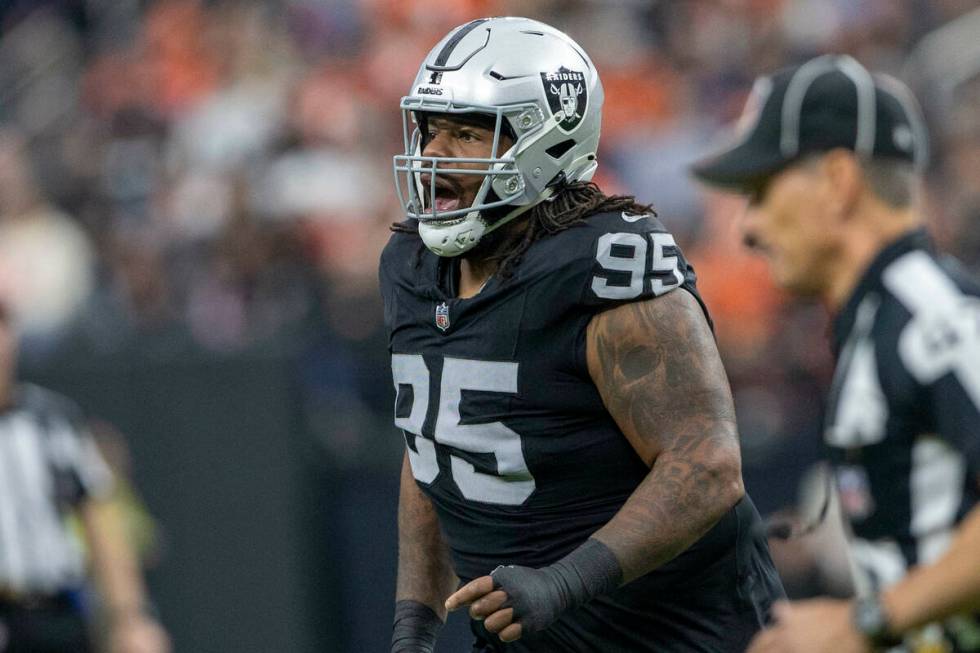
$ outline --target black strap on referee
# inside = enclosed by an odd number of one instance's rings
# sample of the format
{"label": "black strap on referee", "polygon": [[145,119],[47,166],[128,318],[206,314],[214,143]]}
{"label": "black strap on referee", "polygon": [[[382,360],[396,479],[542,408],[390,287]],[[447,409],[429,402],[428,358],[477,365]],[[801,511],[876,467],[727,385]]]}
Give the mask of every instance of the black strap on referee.
{"label": "black strap on referee", "polygon": [[395,605],[395,609],[391,647],[391,653],[433,653],[438,633],[443,625],[442,619],[428,606],[418,601],[412,600],[398,600]]}

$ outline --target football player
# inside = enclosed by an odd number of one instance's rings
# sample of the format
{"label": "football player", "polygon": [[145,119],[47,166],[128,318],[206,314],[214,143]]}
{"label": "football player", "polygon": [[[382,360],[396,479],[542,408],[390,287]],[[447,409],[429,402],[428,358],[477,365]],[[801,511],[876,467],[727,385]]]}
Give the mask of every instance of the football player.
{"label": "football player", "polygon": [[596,169],[603,91],[592,60],[571,38],[548,25],[518,17],[474,20],[451,31],[428,55],[402,103],[405,153],[394,158],[396,185],[407,214],[383,252],[380,273],[396,395],[395,420],[407,439],[399,508],[399,564],[392,652],[431,652],[447,610],[467,608],[476,640],[474,651],[712,651],[743,651],[782,593],[754,507],[744,492],[732,398],[691,266],[651,210],[630,197],[606,195],[590,181]]}

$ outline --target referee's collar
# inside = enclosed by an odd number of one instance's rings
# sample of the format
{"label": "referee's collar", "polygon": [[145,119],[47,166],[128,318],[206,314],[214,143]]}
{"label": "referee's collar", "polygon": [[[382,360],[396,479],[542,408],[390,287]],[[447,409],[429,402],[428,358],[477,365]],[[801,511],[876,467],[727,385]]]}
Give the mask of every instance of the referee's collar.
{"label": "referee's collar", "polygon": [[835,356],[839,355],[854,325],[859,305],[868,293],[881,287],[881,277],[886,267],[904,254],[916,250],[924,250],[932,252],[934,248],[931,239],[924,228],[917,228],[904,234],[880,250],[859,281],[843,308],[834,319],[832,325],[832,344]]}

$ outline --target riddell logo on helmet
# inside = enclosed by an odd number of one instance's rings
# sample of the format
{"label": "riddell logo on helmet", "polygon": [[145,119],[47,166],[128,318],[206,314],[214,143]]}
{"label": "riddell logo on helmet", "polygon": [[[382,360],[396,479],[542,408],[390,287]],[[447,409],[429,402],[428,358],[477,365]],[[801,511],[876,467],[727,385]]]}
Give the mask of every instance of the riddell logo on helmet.
{"label": "riddell logo on helmet", "polygon": [[557,119],[559,129],[565,133],[570,133],[580,124],[588,105],[588,94],[585,73],[570,70],[562,67],[558,71],[541,74],[546,96],[553,116]]}

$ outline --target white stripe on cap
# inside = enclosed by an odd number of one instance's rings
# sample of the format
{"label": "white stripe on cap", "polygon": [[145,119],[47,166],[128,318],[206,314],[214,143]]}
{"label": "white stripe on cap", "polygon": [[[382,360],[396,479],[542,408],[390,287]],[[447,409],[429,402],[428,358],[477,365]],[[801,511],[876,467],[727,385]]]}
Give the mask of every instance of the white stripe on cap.
{"label": "white stripe on cap", "polygon": [[875,77],[882,90],[892,95],[902,108],[908,120],[913,136],[913,152],[915,164],[920,170],[924,168],[928,160],[928,134],[919,104],[907,86],[896,78],[886,74],[877,74]]}
{"label": "white stripe on cap", "polygon": [[874,79],[867,69],[850,56],[843,55],[836,58],[837,67],[854,83],[857,95],[857,131],[855,139],[855,152],[870,158],[873,154],[877,129],[876,122],[876,96]]}
{"label": "white stripe on cap", "polygon": [[781,152],[785,158],[795,157],[799,152],[800,125],[803,101],[810,87],[820,76],[835,70],[840,71],[854,84],[857,97],[857,126],[854,148],[856,152],[871,157],[874,148],[876,131],[875,85],[871,74],[859,63],[848,55],[825,55],[805,63],[795,72],[788,85],[784,98],[782,109],[782,127],[780,139]]}
{"label": "white stripe on cap", "polygon": [[802,65],[793,75],[788,84],[783,100],[781,121],[780,151],[785,158],[794,158],[799,152],[799,129],[802,106],[806,93],[817,78],[835,68],[833,55],[824,55]]}

